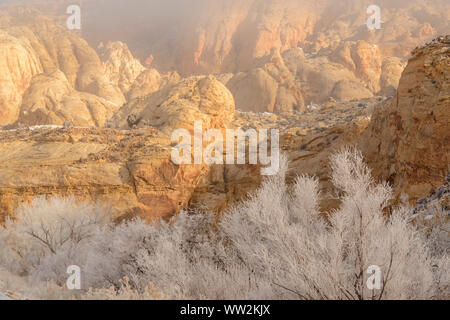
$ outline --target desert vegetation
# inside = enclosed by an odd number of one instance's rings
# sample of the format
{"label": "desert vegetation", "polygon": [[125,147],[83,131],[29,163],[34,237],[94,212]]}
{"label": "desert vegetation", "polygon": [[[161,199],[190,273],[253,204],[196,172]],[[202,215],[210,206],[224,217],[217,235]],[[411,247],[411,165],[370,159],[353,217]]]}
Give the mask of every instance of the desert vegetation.
{"label": "desert vegetation", "polygon": [[[285,180],[287,161],[282,161],[282,168],[278,175],[266,178],[259,189],[220,218],[206,211],[182,212],[169,221],[155,221],[152,225],[136,220],[113,224],[111,210],[105,206],[78,201],[74,198],[39,198],[17,210],[16,218],[7,220],[5,227],[0,229],[0,290],[12,292],[23,298],[40,299],[64,298],[99,299],[389,299],[446,299],[449,291],[449,256],[439,232],[432,228],[428,230],[411,221],[411,210],[405,205],[391,206],[392,191],[389,185],[375,183],[360,153],[354,149],[346,148],[331,157],[332,179],[341,201],[340,208],[330,213],[319,212],[320,193],[318,179],[301,175],[289,186]],[[81,290],[68,290],[66,286],[68,265],[78,265],[81,269]],[[375,265],[381,269],[381,287],[370,290],[367,283],[371,274],[366,271]]]}

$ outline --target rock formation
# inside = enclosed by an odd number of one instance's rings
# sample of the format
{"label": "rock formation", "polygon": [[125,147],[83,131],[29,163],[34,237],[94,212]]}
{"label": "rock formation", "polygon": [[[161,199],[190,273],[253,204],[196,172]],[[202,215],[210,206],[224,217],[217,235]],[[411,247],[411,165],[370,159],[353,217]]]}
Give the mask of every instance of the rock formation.
{"label": "rock formation", "polygon": [[249,72],[242,72],[237,74],[226,82],[236,101],[236,107],[240,110],[244,111],[281,113],[282,112],[304,111],[305,107],[299,83],[296,81],[295,77],[286,66],[278,50],[273,49],[270,56],[265,57],[259,64],[259,65]]}
{"label": "rock formation", "polygon": [[130,89],[135,80],[145,69],[139,61],[133,57],[127,45],[119,41],[120,42],[111,42],[106,45],[106,47],[102,48],[103,52],[101,55],[101,59],[105,66],[105,74],[111,79],[114,84],[120,88],[122,92],[126,94]]}
{"label": "rock formation", "polygon": [[[194,5],[184,0],[178,0],[175,7],[161,0],[125,6],[116,0],[108,1],[108,9],[102,1],[92,0],[83,4],[90,15],[83,20],[83,35],[94,47],[101,41],[114,40],[101,48],[101,59],[77,34],[59,28],[57,33],[51,34],[55,24],[38,16],[37,11],[28,12],[17,5],[9,5],[0,25],[12,37],[30,42],[32,49],[23,60],[31,59],[20,73],[25,79],[12,81],[13,75],[7,76],[8,94],[0,94],[5,118],[3,125],[17,121],[20,99],[32,76],[41,72],[51,73],[57,69],[62,70],[75,90],[93,94],[119,105],[138,97],[143,97],[158,90],[168,83],[178,82],[176,72],[185,77],[197,74],[233,74],[226,77],[228,87],[233,93],[238,109],[248,111],[284,112],[303,109],[305,105],[324,102],[331,96],[339,100],[361,99],[375,95],[393,95],[404,66],[404,59],[414,46],[449,28],[448,5],[444,0],[438,0],[435,5],[429,6],[421,0],[403,1],[397,7],[384,0],[377,4],[383,9],[383,29],[370,31],[365,27],[367,3],[361,0],[349,0],[342,4],[327,0],[313,2],[293,0],[235,0],[197,1]],[[27,5],[43,12],[57,22],[65,21],[64,8],[70,1],[63,0],[58,2],[33,0]],[[10,31],[17,24],[27,31]],[[140,56],[147,70],[130,52]],[[156,12],[166,15],[166,19],[157,19]],[[120,19],[113,19],[116,11],[121,13]],[[179,13],[177,8],[185,6],[186,12]],[[139,7],[141,12],[135,12],[132,7]],[[104,11],[111,15],[103,19]],[[132,50],[123,42],[115,40],[125,40]],[[31,50],[20,49],[23,54]],[[7,61],[15,61],[12,56]]]}
{"label": "rock formation", "polygon": [[[184,77],[194,74],[227,73],[236,73],[250,69],[256,60],[269,54],[273,48],[277,48],[282,52],[299,46],[309,53],[317,52],[339,42],[363,40],[378,46],[383,57],[390,56],[406,58],[414,47],[450,30],[450,5],[447,0],[435,0],[432,4],[423,0],[380,0],[376,3],[381,9],[382,29],[370,31],[365,24],[369,16],[366,9],[373,3],[365,0],[346,0],[337,2],[333,0],[214,0],[199,0],[194,3],[188,0],[169,1],[165,0],[156,0],[144,3],[139,0],[131,0],[124,4],[121,0],[99,1],[92,0],[84,4],[91,14],[85,21],[86,37],[90,42],[96,44],[106,39],[126,41],[143,59],[151,54],[154,58],[152,66],[164,73],[176,70]],[[108,7],[119,8],[111,12],[112,16],[102,18]]]}
{"label": "rock formation", "polygon": [[57,70],[50,74],[41,73],[33,77],[29,87],[24,93],[20,110],[19,118],[17,122],[18,126],[30,126],[46,124],[62,125],[68,123],[79,126],[104,126],[107,120],[111,118],[119,106],[112,102],[90,93],[75,91],[69,83],[65,75],[62,71]]}
{"label": "rock formation", "polygon": [[181,80],[181,79],[177,72],[170,72],[162,76],[157,70],[152,68],[144,70],[135,80],[128,91],[127,96],[128,101],[133,101],[134,99],[143,98],[153,93],[158,91],[166,86],[175,84]]}
{"label": "rock formation", "polygon": [[442,185],[450,166],[450,36],[445,36],[437,39],[423,47],[415,49],[401,78],[398,90],[394,99],[376,108],[370,125],[366,133],[361,138],[361,147],[365,153],[378,178],[387,180],[392,183],[397,193],[406,193],[412,201],[428,194],[429,190]]}
{"label": "rock formation", "polygon": [[[14,123],[18,119],[22,96],[31,84],[33,77],[41,73],[50,75],[59,70],[64,74],[66,80],[60,81],[62,87],[56,90],[63,93],[66,82],[75,90],[97,96],[112,105],[121,106],[125,101],[124,95],[105,73],[105,69],[96,52],[82,38],[66,29],[56,25],[36,11],[19,7],[0,13],[0,39],[1,43],[0,56],[0,76],[2,80],[2,85],[0,91],[0,112],[6,116],[0,119],[2,125]],[[42,103],[42,100],[34,102],[30,101],[31,96],[27,96],[27,109],[30,105]],[[57,81],[45,82],[55,86]],[[39,84],[35,80],[34,91]],[[46,91],[45,86],[41,90]]]}
{"label": "rock formation", "polygon": [[[14,212],[18,205],[39,195],[75,195],[81,198],[107,202],[116,209],[118,220],[139,216],[149,221],[155,218],[168,218],[183,208],[202,206],[221,212],[256,188],[262,180],[258,165],[175,165],[170,156],[174,143],[169,137],[174,130],[184,128],[192,132],[194,121],[202,121],[203,129],[249,128],[280,129],[280,146],[290,160],[288,179],[304,173],[318,175],[324,193],[323,210],[336,207],[337,200],[329,178],[329,156],[343,145],[357,145],[363,152],[377,179],[388,180],[394,187],[397,196],[406,193],[412,202],[428,194],[430,189],[440,186],[449,169],[449,74],[449,37],[443,37],[415,50],[405,70],[405,50],[412,44],[429,37],[448,26],[444,2],[429,9],[420,0],[406,1],[400,10],[382,2],[386,7],[386,29],[368,32],[364,26],[365,2],[356,0],[346,1],[331,9],[329,0],[310,1],[286,0],[219,0],[215,2],[200,0],[189,6],[178,22],[170,26],[159,20],[136,31],[111,29],[112,34],[129,37],[131,50],[124,42],[112,42],[99,47],[100,56],[80,35],[54,23],[58,18],[49,2],[34,1],[49,17],[44,17],[32,9],[13,4],[0,13],[0,125],[7,125],[0,134],[0,220]],[[99,29],[87,28],[86,38],[93,43]],[[139,31],[149,35],[145,48],[136,44],[136,39],[142,39]],[[87,1],[92,10],[101,8],[100,1]],[[143,66],[131,51],[148,58]],[[147,5],[164,5],[159,0]],[[397,31],[392,24],[402,22]],[[110,39],[105,31],[105,44]]]}
{"label": "rock formation", "polygon": [[[155,101],[156,96],[151,96],[139,115],[143,119],[136,126],[145,128],[134,130],[122,130],[98,128],[60,127],[48,127],[42,126],[0,131],[0,149],[2,153],[0,168],[0,216],[11,215],[18,205],[39,195],[55,195],[64,196],[73,194],[82,199],[97,200],[109,203],[117,212],[117,219],[138,216],[148,220],[171,216],[188,204],[200,179],[209,172],[207,165],[175,165],[171,160],[171,152],[173,143],[170,139],[171,132],[177,128],[192,128],[195,120],[202,120],[205,127],[223,128],[234,119],[234,102],[230,92],[218,81],[211,77],[192,77],[170,88]],[[129,118],[118,120],[125,126]],[[153,126],[143,126],[144,119]],[[125,106],[118,115],[122,114],[127,110]],[[64,77],[63,73],[55,76]]]}
{"label": "rock formation", "polygon": [[[260,168],[256,165],[175,165],[170,158],[174,142],[170,140],[170,134],[173,129],[181,127],[192,129],[192,123],[202,112],[204,127],[280,128],[282,149],[289,154],[291,162],[290,178],[301,173],[317,173],[326,184],[328,158],[333,150],[354,140],[367,125],[369,107],[378,101],[374,99],[358,103],[344,104],[334,103],[312,112],[281,115],[234,112],[232,96],[224,86],[212,77],[192,77],[173,87],[160,106],[162,112],[147,112],[158,106],[150,103],[142,111],[143,119],[153,123],[154,127],[137,124],[138,129],[122,130],[107,128],[51,127],[43,126],[1,131],[0,136],[0,216],[12,215],[17,206],[39,195],[76,196],[81,199],[106,202],[117,211],[116,219],[125,219],[139,216],[149,221],[155,218],[170,217],[181,209],[198,206],[207,206],[212,210],[223,211],[236,201],[244,199],[248,192],[257,188],[261,181]],[[191,108],[181,108],[176,99],[184,96],[184,101],[193,104]],[[328,206],[333,199],[327,199],[323,206]],[[161,121],[169,115],[170,122]]]}
{"label": "rock formation", "polygon": [[62,127],[56,128],[39,127],[31,129],[23,129],[4,131],[0,133],[0,148],[2,152],[0,170],[1,183],[0,192],[0,205],[2,218],[13,213],[19,204],[30,200],[39,195],[48,195],[61,196],[74,195],[78,198],[108,203],[116,210],[118,218],[130,214],[146,212],[143,218],[156,218],[175,213],[183,202],[182,198],[188,198],[190,193],[184,190],[193,189],[189,181],[194,185],[200,169],[189,168],[187,172],[182,168],[177,168],[170,163],[170,140],[155,137],[154,130],[130,131],[121,131],[110,129],[97,129]]}
{"label": "rock formation", "polygon": [[325,49],[314,55],[305,54],[301,49],[296,48],[285,51],[280,56],[279,51],[274,49],[270,55],[258,59],[253,68],[247,72],[240,72],[230,78],[226,77],[224,81],[235,97],[237,109],[244,111],[263,112],[273,112],[277,113],[293,111],[304,111],[306,105],[313,103],[324,103],[331,97],[337,100],[347,100],[368,98],[379,94],[392,95],[397,87],[400,77],[405,65],[399,58],[391,57],[383,59],[378,47],[363,41],[354,42],[347,41],[341,43],[337,46]]}
{"label": "rock formation", "polygon": [[235,106],[233,97],[223,84],[212,76],[203,77],[205,76],[187,78],[176,84],[164,88],[154,94],[149,95],[143,99],[134,100],[122,107],[116,114],[112,120],[113,125],[123,129],[138,128],[151,126],[157,128],[167,134],[178,128],[192,129],[195,121],[202,121],[204,129],[213,128],[225,128],[233,119]]}
{"label": "rock formation", "polygon": [[38,57],[33,50],[31,46],[24,43],[0,29],[0,119],[0,125],[5,125],[13,122],[18,119],[19,112],[19,108],[23,94],[30,84],[32,77],[42,71],[42,67]]}

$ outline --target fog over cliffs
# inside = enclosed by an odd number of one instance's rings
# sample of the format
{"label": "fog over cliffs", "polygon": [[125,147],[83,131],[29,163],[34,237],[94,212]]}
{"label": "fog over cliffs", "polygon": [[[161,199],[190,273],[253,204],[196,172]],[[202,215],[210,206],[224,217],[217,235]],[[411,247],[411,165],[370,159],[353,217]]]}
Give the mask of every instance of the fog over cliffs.
{"label": "fog over cliffs", "polygon": [[31,3],[37,8],[46,13],[64,17],[66,6],[77,3],[81,6],[82,34],[94,48],[101,42],[120,40],[127,43],[135,55],[144,60],[151,54],[154,58],[154,66],[162,71],[176,70],[184,75],[192,74],[245,71],[251,67],[255,59],[270,53],[271,48],[278,48],[282,51],[300,46],[307,52],[314,52],[327,47],[336,42],[347,40],[357,41],[363,40],[380,45],[384,54],[406,57],[411,49],[429,39],[450,30],[450,4],[445,0],[426,1],[422,0],[381,0],[376,3],[381,9],[382,29],[372,33],[365,25],[368,15],[366,11],[373,1],[367,0],[346,0],[342,1],[322,0],[194,0],[133,0],[125,1],[117,0],[39,1],[13,1],[19,3]]}

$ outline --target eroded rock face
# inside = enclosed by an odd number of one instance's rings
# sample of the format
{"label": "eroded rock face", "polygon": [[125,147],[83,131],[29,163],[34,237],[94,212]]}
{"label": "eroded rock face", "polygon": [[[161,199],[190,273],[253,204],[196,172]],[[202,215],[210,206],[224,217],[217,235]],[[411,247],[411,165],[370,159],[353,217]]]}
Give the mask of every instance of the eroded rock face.
{"label": "eroded rock face", "polygon": [[[152,95],[144,103],[138,115],[142,122],[147,121],[146,125],[139,123],[135,126],[142,129],[127,130],[69,127],[52,128],[38,127],[0,131],[0,149],[3,153],[0,166],[0,209],[3,216],[10,215],[19,204],[40,195],[49,195],[64,196],[73,194],[82,199],[105,201],[117,210],[117,219],[123,219],[139,216],[150,222],[152,219],[167,218],[178,212],[180,208],[187,206],[199,182],[209,172],[210,167],[204,164],[194,165],[176,165],[171,159],[172,142],[169,135],[177,128],[186,128],[192,130],[195,120],[202,120],[204,129],[213,128],[224,129],[234,118],[234,101],[231,94],[222,83],[210,77],[192,77],[160,92],[160,96]],[[47,81],[59,83],[53,91],[51,83],[47,86],[50,96],[45,96],[43,100],[53,99],[51,106],[67,99],[67,95],[77,95],[66,81],[64,87],[58,82],[64,82],[64,74],[60,72]],[[129,116],[118,118],[119,123],[128,126]],[[125,116],[126,106],[118,113]]]}
{"label": "eroded rock face", "polygon": [[237,201],[244,199],[249,191],[256,189],[261,181],[258,167],[249,165],[175,165],[170,158],[171,148],[170,133],[176,128],[192,129],[193,121],[201,119],[207,128],[279,128],[281,149],[288,155],[290,161],[288,179],[300,174],[318,175],[325,197],[321,205],[324,210],[335,208],[338,203],[329,180],[329,156],[343,146],[359,144],[376,178],[389,180],[394,186],[397,193],[406,192],[413,200],[418,194],[427,195],[431,186],[440,186],[448,170],[449,86],[449,38],[445,37],[415,51],[403,75],[395,99],[369,98],[348,102],[340,102],[333,99],[306,112],[293,112],[280,114],[235,112],[232,95],[221,82],[211,76],[192,77],[166,87],[140,100],[136,99],[134,106],[125,105],[114,118],[123,129],[128,128],[130,111],[137,111],[133,130],[65,128],[3,131],[0,135],[0,148],[2,156],[0,168],[0,201],[3,215],[10,214],[21,203],[43,194],[63,195],[74,194],[81,198],[106,201],[118,210],[118,220],[139,216],[149,221],[155,218],[168,218],[183,208],[205,205],[212,210],[223,211]]}
{"label": "eroded rock face", "polygon": [[381,69],[380,82],[379,80],[380,90],[379,94],[383,96],[394,96],[396,93],[401,75],[406,65],[406,62],[404,62],[398,58],[394,57],[388,57],[383,60]]}
{"label": "eroded rock face", "polygon": [[120,88],[122,92],[126,94],[130,89],[135,79],[146,69],[139,61],[133,57],[127,45],[119,41],[115,42],[109,42],[102,50],[101,59],[104,63],[106,75],[111,79],[114,84]]}
{"label": "eroded rock face", "polygon": [[373,92],[378,92],[380,89],[379,80],[381,72],[382,61],[381,54],[378,47],[370,44],[364,41],[355,42],[342,42],[330,56],[330,61],[339,63],[344,66],[355,74],[357,78],[362,80],[366,83],[369,90]]}
{"label": "eroded rock face", "polygon": [[[197,74],[218,74],[221,81],[226,73],[226,86],[232,91],[238,109],[245,111],[289,112],[303,110],[305,105],[324,102],[331,96],[338,100],[362,99],[376,95],[393,95],[404,66],[404,59],[413,46],[448,28],[448,4],[443,0],[430,7],[421,0],[410,1],[394,7],[386,0],[378,4],[383,8],[383,17],[386,22],[381,30],[370,31],[363,27],[367,17],[367,2],[355,0],[342,4],[327,0],[313,2],[293,0],[271,1],[254,0],[234,1],[197,1],[195,5],[179,0],[179,7],[187,6],[186,12],[179,16],[176,9],[159,1],[138,5],[142,12],[167,12],[168,20],[148,19],[135,25],[141,14],[127,8],[122,19],[112,19],[114,26],[101,19],[102,26],[87,17],[83,34],[90,43],[97,45],[100,31],[104,41],[113,35],[126,41],[141,58],[149,69],[145,69],[123,42],[110,42],[102,50],[101,61],[93,50],[76,35],[65,30],[51,35],[53,27],[49,21],[38,20],[25,12],[19,19],[13,9],[8,10],[13,18],[3,18],[3,27],[19,25],[29,31],[15,31],[15,37],[28,39],[42,64],[43,71],[50,74],[56,68],[64,72],[69,82],[76,90],[97,95],[120,106],[127,100],[143,97],[179,80],[175,70],[185,77]],[[65,0],[55,3],[34,0],[30,4],[53,18],[64,6]],[[21,93],[8,97],[8,107],[13,118],[17,117]],[[85,4],[88,11],[98,17],[105,4],[95,0]],[[107,5],[118,7],[124,6],[114,0]],[[127,14],[134,16],[127,21]],[[129,23],[124,29],[122,23]]]}
{"label": "eroded rock face", "polygon": [[[260,129],[278,129],[280,133],[280,152],[287,156],[289,163],[287,174],[288,181],[292,181],[299,175],[305,174],[318,176],[323,194],[322,209],[326,211],[337,207],[339,203],[333,196],[334,189],[329,179],[331,170],[329,164],[330,156],[342,147],[353,144],[367,127],[370,121],[370,111],[378,101],[378,97],[352,102],[341,103],[337,102],[329,102],[312,111],[302,113],[298,112],[278,114],[245,112],[237,112],[233,125],[245,129],[251,128]],[[189,203],[191,207],[206,207],[217,212],[226,212],[226,209],[240,201],[246,199],[249,192],[256,190],[264,178],[260,175],[260,167],[249,165],[213,165],[207,174],[203,176],[196,188]]]}
{"label": "eroded rock face", "polygon": [[84,92],[77,91],[72,88],[63,72],[58,70],[49,75],[44,73],[34,76],[27,91],[24,93],[20,110],[20,114],[16,125],[23,126],[32,126],[46,124],[62,125],[66,123],[79,126],[104,126],[107,120],[111,118],[119,106],[110,101],[95,95]]}
{"label": "eroded rock face", "polygon": [[185,79],[173,85],[169,85],[161,90],[142,99],[137,99],[132,101],[121,108],[114,117],[112,121],[115,126],[126,129],[152,126],[167,134],[171,134],[174,129],[181,128],[192,129],[194,125],[194,121],[201,121],[204,129],[213,128],[226,128],[233,119],[235,107],[233,96],[226,87],[213,76],[199,76]]}
{"label": "eroded rock face", "polygon": [[363,41],[345,41],[336,46],[329,47],[314,55],[305,54],[302,49],[297,48],[288,50],[280,54],[278,50],[274,49],[271,54],[257,60],[254,67],[249,72],[240,72],[230,78],[225,74],[221,76],[236,100],[236,108],[243,111],[280,113],[305,110],[305,106],[314,103],[324,103],[331,97],[337,100],[348,100],[369,98],[381,94],[392,95],[396,88],[405,64],[398,58],[393,57],[383,58],[378,47]]}
{"label": "eroded rock face", "polygon": [[[62,27],[58,26],[34,10],[21,8],[14,8],[0,13],[0,33],[1,49],[0,76],[2,80],[2,85],[0,90],[1,112],[4,116],[0,120],[3,125],[14,123],[18,119],[22,96],[31,84],[33,77],[41,73],[52,74],[60,70],[64,75],[66,81],[74,90],[97,96],[107,101],[113,105],[121,106],[125,101],[124,95],[105,73],[105,69],[96,52],[82,38]],[[35,102],[30,101],[32,96],[28,96],[26,104],[29,105],[41,103],[41,99]],[[64,92],[66,83],[59,89],[55,89],[55,82],[52,82],[52,90]],[[35,92],[39,84],[38,80],[33,82]],[[45,91],[45,85],[49,81],[44,81],[40,90]]]}
{"label": "eroded rock face", "polygon": [[[269,54],[273,48],[278,48],[282,52],[300,46],[308,53],[318,52],[337,42],[362,40],[378,45],[383,57],[390,56],[405,58],[414,47],[450,29],[449,4],[447,0],[436,0],[431,4],[423,0],[380,0],[376,3],[382,10],[382,30],[369,31],[365,24],[368,18],[367,9],[372,3],[365,0],[348,0],[344,1],[324,0],[313,1],[307,0],[199,0],[194,3],[189,0],[179,0],[175,1],[157,0],[144,3],[140,0],[130,0],[125,4],[120,0],[113,0],[105,2],[95,0],[85,4],[86,8],[93,16],[86,19],[86,37],[92,43],[98,43],[106,38],[112,40],[118,37],[140,53],[141,58],[151,55],[155,58],[151,66],[163,72],[178,70],[183,77],[195,74],[224,73],[235,73],[246,71],[253,66],[255,60]],[[99,19],[106,10],[106,6],[119,9],[108,19]]]}
{"label": "eroded rock face", "polygon": [[368,130],[361,138],[361,147],[367,156],[378,178],[387,180],[392,183],[397,193],[406,193],[409,197],[413,201],[427,194],[431,188],[435,188],[443,184],[450,162],[449,158],[450,150],[450,36],[435,39],[432,43],[413,51],[412,56],[401,78],[396,96],[390,101],[381,106],[377,107]]}
{"label": "eroded rock face", "polygon": [[405,66],[400,58],[383,56],[378,46],[364,41],[346,41],[322,50],[315,55],[309,57],[303,63],[296,68],[300,73],[299,77],[306,83],[305,95],[306,101],[324,102],[322,101],[330,96],[336,99],[341,100],[361,99],[382,94],[397,87],[398,81]]}
{"label": "eroded rock face", "polygon": [[330,97],[340,100],[362,99],[374,96],[375,92],[369,89],[369,85],[367,81],[357,76],[355,63],[349,56],[345,56],[346,60],[342,57],[336,58],[336,61],[329,60],[335,57],[328,52],[318,53],[314,55],[305,55],[298,49],[293,49],[283,55],[290,61],[286,63],[295,74],[297,79],[302,85],[302,91],[306,104],[317,103],[323,103]]}
{"label": "eroded rock face", "polygon": [[130,88],[127,95],[128,101],[132,101],[135,99],[143,98],[169,85],[173,85],[182,80],[177,72],[169,72],[168,74],[162,75],[155,69],[151,69],[147,69],[140,74],[135,80]]}
{"label": "eroded rock face", "polygon": [[23,94],[28,87],[33,76],[43,71],[43,69],[38,57],[29,43],[23,42],[0,29],[0,119],[0,125],[4,125],[9,124],[17,120],[19,113],[19,108]]}
{"label": "eroded rock face", "polygon": [[162,137],[158,137],[152,129],[137,131],[121,131],[110,129],[66,128],[42,128],[24,129],[0,132],[0,147],[2,151],[0,169],[1,184],[0,191],[0,221],[7,215],[11,215],[17,206],[40,195],[66,196],[74,194],[77,198],[108,203],[116,210],[118,219],[139,216],[149,221],[170,216],[177,212],[188,200],[202,172],[202,166],[175,166],[170,160],[170,141]]}
{"label": "eroded rock face", "polygon": [[[31,12],[11,16],[0,13],[0,114],[5,124],[30,125],[71,123],[76,126],[24,128],[0,131],[0,216],[10,215],[19,204],[40,195],[75,195],[82,199],[98,200],[110,203],[117,211],[118,220],[140,216],[147,220],[170,217],[182,208],[205,205],[212,210],[222,211],[258,187],[261,181],[260,167],[247,165],[175,165],[170,158],[173,143],[169,135],[177,128],[193,129],[194,121],[202,121],[203,128],[279,128],[282,149],[290,159],[289,180],[299,174],[317,175],[326,194],[322,207],[326,210],[337,206],[329,179],[329,156],[344,145],[358,143],[378,179],[389,179],[398,193],[405,192],[413,200],[428,193],[431,186],[440,186],[449,166],[449,37],[415,51],[405,71],[394,99],[388,101],[374,95],[393,95],[404,66],[400,57],[386,57],[387,52],[404,55],[399,43],[411,44],[442,29],[448,22],[439,22],[445,13],[437,13],[413,1],[407,12],[418,14],[408,26],[421,27],[404,39],[405,30],[395,30],[391,21],[380,34],[362,32],[366,41],[352,41],[360,38],[362,15],[340,16],[349,9],[346,3],[338,5],[338,9],[328,10],[328,1],[265,1],[259,0],[206,2],[202,0],[188,7],[199,16],[184,15],[196,21],[180,20],[169,33],[172,38],[155,41],[149,49],[154,55],[146,61],[146,69],[133,57],[124,43],[107,44],[101,60],[95,51],[80,37]],[[175,69],[183,75],[217,71],[217,76],[192,76],[181,80]],[[402,10],[398,14],[390,7],[388,16],[403,23]],[[364,4],[358,2],[350,11],[365,12]],[[419,21],[430,19],[438,21],[433,25],[422,25]],[[87,129],[79,126],[102,126],[106,123],[110,128]],[[327,17],[327,21],[317,21],[318,13]],[[168,73],[162,75],[154,66]],[[371,109],[376,109],[370,121]]]}
{"label": "eroded rock face", "polygon": [[281,112],[304,111],[305,106],[299,84],[293,75],[286,66],[278,50],[272,50],[271,54],[263,59],[255,68],[249,72],[242,72],[237,74],[226,82],[235,99],[237,109],[244,111],[281,113]]}
{"label": "eroded rock face", "polygon": [[[77,198],[108,203],[117,211],[117,219],[128,219],[139,216],[150,222],[154,219],[169,218],[183,208],[205,206],[217,212],[224,212],[229,206],[246,197],[248,192],[256,189],[261,182],[260,167],[256,165],[176,165],[172,162],[171,153],[174,143],[165,132],[171,125],[160,124],[157,128],[150,126],[129,130],[98,128],[60,127],[35,127],[0,131],[0,222],[8,215],[13,215],[15,209],[22,203],[41,195],[66,196],[74,194]],[[234,128],[280,128],[281,149],[288,154],[291,162],[289,177],[304,173],[319,174],[323,187],[327,189],[328,157],[335,149],[353,140],[368,123],[367,115],[371,105],[377,103],[375,99],[347,104],[331,103],[312,112],[278,115],[234,112],[232,100],[223,98],[231,96],[224,86],[214,79],[206,77],[195,77],[174,88],[164,104],[167,110],[180,113],[177,124],[192,129],[191,112],[186,108],[178,110],[175,98],[194,89],[193,100],[199,97],[203,102],[195,112],[204,111],[204,123],[220,129],[226,124]],[[215,116],[216,122],[208,122],[212,112],[218,112],[220,104],[222,114]],[[325,199],[324,208],[329,208],[330,199]],[[202,99],[202,93],[208,93],[208,99]]]}

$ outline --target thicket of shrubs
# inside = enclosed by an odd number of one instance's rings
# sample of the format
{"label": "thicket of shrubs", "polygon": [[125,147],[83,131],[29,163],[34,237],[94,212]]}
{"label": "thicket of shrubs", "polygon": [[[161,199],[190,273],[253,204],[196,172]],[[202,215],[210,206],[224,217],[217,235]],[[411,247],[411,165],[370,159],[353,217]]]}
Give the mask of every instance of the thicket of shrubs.
{"label": "thicket of shrubs", "polygon": [[[374,183],[361,155],[355,150],[345,149],[332,157],[332,181],[340,192],[342,203],[339,209],[325,217],[319,210],[320,193],[317,178],[300,176],[291,187],[285,183],[286,160],[278,175],[267,178],[259,189],[244,202],[232,209],[219,222],[209,212],[182,212],[170,222],[160,221],[150,226],[139,220],[113,225],[110,220],[110,209],[97,205],[77,202],[75,198],[39,198],[17,210],[17,219],[7,221],[5,228],[0,228],[0,269],[0,290],[9,290],[30,298],[133,299],[373,299],[446,299],[449,295],[449,252],[440,248],[436,237],[429,237],[412,223],[406,206],[395,207],[389,216],[385,212],[393,195],[389,185]],[[64,288],[68,275],[66,271],[69,264],[81,267],[82,290],[70,291]],[[371,274],[366,271],[374,264],[381,269],[381,285],[379,289],[370,290],[366,284]]]}

